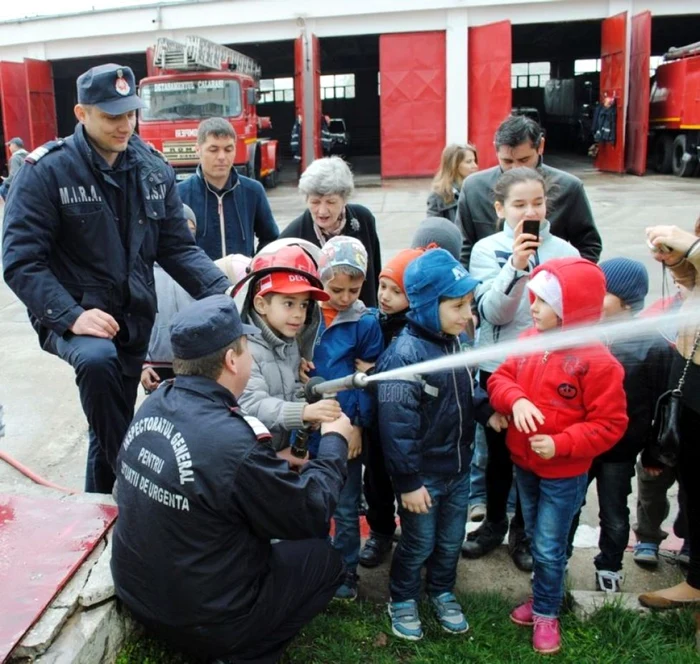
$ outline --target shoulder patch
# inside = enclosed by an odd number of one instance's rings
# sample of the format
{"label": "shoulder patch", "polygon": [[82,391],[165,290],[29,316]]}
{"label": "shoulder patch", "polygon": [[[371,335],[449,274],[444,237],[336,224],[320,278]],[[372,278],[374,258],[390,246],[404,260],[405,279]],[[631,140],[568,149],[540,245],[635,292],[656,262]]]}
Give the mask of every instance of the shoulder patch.
{"label": "shoulder patch", "polygon": [[37,148],[25,157],[25,162],[31,164],[35,164],[48,153],[61,147],[65,144],[63,139],[59,139],[57,140],[51,141]]}
{"label": "shoulder patch", "polygon": [[150,143],[146,143],[147,147],[149,148],[150,152],[156,155],[161,158],[164,162],[168,163],[168,161],[165,155],[151,144]]}
{"label": "shoulder patch", "polygon": [[246,414],[239,408],[234,407],[230,409],[232,413],[245,421],[252,430],[258,442],[266,442],[272,439],[272,435],[265,425],[257,418]]}

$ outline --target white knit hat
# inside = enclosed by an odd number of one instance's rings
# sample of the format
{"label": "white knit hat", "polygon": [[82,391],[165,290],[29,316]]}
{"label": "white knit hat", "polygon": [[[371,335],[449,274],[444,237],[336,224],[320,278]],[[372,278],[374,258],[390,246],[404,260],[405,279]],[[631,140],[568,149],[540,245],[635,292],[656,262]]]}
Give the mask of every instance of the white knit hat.
{"label": "white knit hat", "polygon": [[549,305],[560,319],[563,319],[563,299],[561,286],[555,275],[545,270],[541,270],[530,280],[527,286],[534,294]]}

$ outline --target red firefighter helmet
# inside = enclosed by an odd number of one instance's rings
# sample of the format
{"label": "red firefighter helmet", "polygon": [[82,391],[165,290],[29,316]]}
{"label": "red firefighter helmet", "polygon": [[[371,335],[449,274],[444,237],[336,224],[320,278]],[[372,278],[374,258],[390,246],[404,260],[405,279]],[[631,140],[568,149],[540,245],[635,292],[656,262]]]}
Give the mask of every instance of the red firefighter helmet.
{"label": "red firefighter helmet", "polygon": [[301,275],[307,278],[312,286],[323,290],[323,285],[318,276],[317,263],[311,251],[306,245],[313,248],[317,253],[318,248],[308,242],[294,238],[290,238],[272,243],[263,248],[253,259],[248,270],[248,274],[240,281],[236,285],[234,289],[235,296],[247,282],[252,283],[269,274],[276,272],[290,272]]}

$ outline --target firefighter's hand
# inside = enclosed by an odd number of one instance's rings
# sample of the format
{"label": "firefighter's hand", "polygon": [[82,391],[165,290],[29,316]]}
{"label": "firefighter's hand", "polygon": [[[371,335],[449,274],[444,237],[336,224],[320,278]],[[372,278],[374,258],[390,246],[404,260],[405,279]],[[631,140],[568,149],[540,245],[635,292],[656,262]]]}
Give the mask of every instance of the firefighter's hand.
{"label": "firefighter's hand", "polygon": [[352,427],[352,431],[348,447],[348,460],[352,460],[360,456],[362,449],[362,427],[356,425]]}
{"label": "firefighter's hand", "polygon": [[90,309],[85,311],[80,315],[69,329],[73,334],[81,336],[95,336],[93,337],[112,339],[119,331],[119,326],[115,319],[109,314],[98,309]]}
{"label": "firefighter's hand", "polygon": [[305,422],[314,423],[333,422],[343,413],[339,404],[335,399],[324,399],[315,403],[306,405],[303,410],[302,414],[302,418]]}
{"label": "firefighter's hand", "polygon": [[302,384],[306,384],[310,378],[308,373],[316,368],[312,361],[302,358],[301,361],[299,371],[299,376]]}
{"label": "firefighter's hand", "polygon": [[160,378],[155,370],[151,367],[144,367],[141,374],[141,383],[146,391],[151,392],[158,388],[160,382]]}
{"label": "firefighter's hand", "polygon": [[545,420],[544,416],[538,408],[526,398],[520,398],[515,403],[513,407],[513,422],[517,430],[522,433],[535,433],[539,425],[543,424]]}
{"label": "firefighter's hand", "polygon": [[407,511],[418,514],[428,514],[430,509],[432,506],[432,501],[429,493],[423,485],[421,488],[411,492],[401,494],[401,504]]}
{"label": "firefighter's hand", "polygon": [[325,422],[321,424],[321,434],[324,435],[328,433],[337,433],[344,437],[349,444],[352,434],[353,426],[348,417],[341,411],[340,415],[334,420],[330,422]]}
{"label": "firefighter's hand", "polygon": [[292,469],[299,469],[305,465],[309,460],[308,451],[305,457],[301,458],[294,456],[291,451],[291,447],[286,447],[276,453],[279,458],[287,461]]}

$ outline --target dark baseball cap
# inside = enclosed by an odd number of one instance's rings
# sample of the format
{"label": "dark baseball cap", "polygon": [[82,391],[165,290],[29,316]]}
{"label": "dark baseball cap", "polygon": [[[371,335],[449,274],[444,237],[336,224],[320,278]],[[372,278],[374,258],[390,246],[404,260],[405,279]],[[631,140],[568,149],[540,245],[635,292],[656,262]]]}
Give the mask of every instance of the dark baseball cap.
{"label": "dark baseball cap", "polygon": [[86,105],[94,105],[104,112],[113,115],[119,115],[145,107],[144,103],[136,93],[136,84],[133,72],[130,67],[111,63],[94,67],[81,75],[77,80],[77,89],[78,103]]}
{"label": "dark baseball cap", "polygon": [[227,295],[221,294],[208,297],[193,303],[175,315],[170,326],[171,342],[175,358],[184,360],[200,358],[213,353],[227,346],[240,337],[246,335],[259,334],[260,330],[255,326],[243,324],[233,299]]}
{"label": "dark baseball cap", "polygon": [[15,145],[18,147],[22,148],[24,147],[24,143],[22,138],[18,137],[14,137],[5,143],[7,146],[11,145]]}

